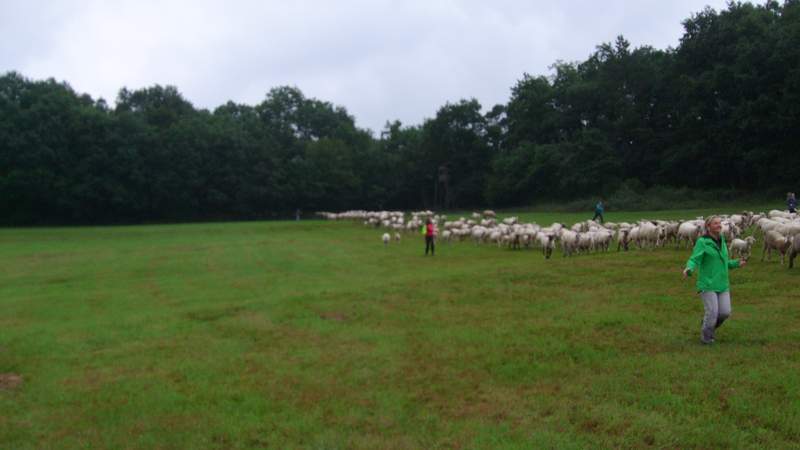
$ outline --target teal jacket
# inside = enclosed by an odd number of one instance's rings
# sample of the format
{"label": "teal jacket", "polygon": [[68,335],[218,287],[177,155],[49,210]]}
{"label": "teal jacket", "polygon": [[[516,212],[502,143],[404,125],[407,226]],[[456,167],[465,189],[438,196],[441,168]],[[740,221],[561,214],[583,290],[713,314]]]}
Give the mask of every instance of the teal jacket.
{"label": "teal jacket", "polygon": [[703,236],[697,240],[692,253],[686,264],[690,276],[695,270],[699,269],[699,275],[696,284],[698,291],[704,291],[723,292],[729,290],[729,282],[728,269],[733,268],[738,268],[740,264],[738,260],[729,260],[727,247],[725,242],[724,237],[720,236],[720,244],[719,248],[713,239],[707,236]]}

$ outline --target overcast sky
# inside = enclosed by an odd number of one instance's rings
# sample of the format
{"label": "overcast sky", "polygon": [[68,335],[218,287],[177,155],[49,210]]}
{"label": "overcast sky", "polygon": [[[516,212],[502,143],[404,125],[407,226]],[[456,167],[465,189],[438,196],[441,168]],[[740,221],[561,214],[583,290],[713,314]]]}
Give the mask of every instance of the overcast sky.
{"label": "overcast sky", "polygon": [[420,124],[446,103],[475,97],[487,111],[495,104],[508,102],[511,87],[525,74],[551,75],[549,66],[557,60],[584,61],[597,46],[622,34],[636,47],[647,45],[660,49],[677,46],[683,30],[681,22],[707,5],[719,11],[726,8],[725,0],[493,0],[334,0],[226,1],[186,0],[82,1],[0,0],[0,73],[14,70],[31,79],[53,78],[68,82],[75,90],[112,103],[121,87],[133,90],[158,84],[175,86],[195,107],[212,109],[230,100],[255,106],[272,87],[287,85],[299,87],[305,95],[345,107],[360,127],[379,132],[387,121],[399,120],[408,125]]}

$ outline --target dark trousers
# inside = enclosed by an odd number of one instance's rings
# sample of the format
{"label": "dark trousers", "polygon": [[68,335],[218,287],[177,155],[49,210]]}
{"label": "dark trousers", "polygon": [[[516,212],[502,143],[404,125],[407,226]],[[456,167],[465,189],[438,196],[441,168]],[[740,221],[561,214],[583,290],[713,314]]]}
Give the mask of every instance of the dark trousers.
{"label": "dark trousers", "polygon": [[595,212],[594,216],[592,220],[594,221],[595,220],[599,217],[600,218],[600,222],[602,223],[604,222],[603,218],[603,214],[599,212]]}
{"label": "dark trousers", "polygon": [[425,251],[425,255],[427,255],[430,249],[431,256],[432,255],[434,255],[435,250],[434,237],[432,236],[426,235],[425,238],[426,247]]}

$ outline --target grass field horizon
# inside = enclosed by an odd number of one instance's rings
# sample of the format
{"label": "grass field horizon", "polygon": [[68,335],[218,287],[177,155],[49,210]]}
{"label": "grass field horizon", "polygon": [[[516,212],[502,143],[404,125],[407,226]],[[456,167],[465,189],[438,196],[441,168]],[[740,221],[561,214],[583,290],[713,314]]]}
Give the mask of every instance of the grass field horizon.
{"label": "grass field horizon", "polygon": [[[800,269],[789,270],[777,261],[761,262],[760,240],[748,267],[731,273],[733,313],[712,347],[700,346],[698,323],[703,311],[691,281],[681,281],[680,270],[690,250],[612,252],[545,260],[538,250],[513,251],[468,243],[438,244],[436,257],[424,257],[420,236],[413,234],[385,248],[380,242],[381,231],[354,223],[311,220],[95,227],[0,228],[0,374],[19,376],[19,382],[0,381],[0,449],[68,448],[320,448],[791,448],[800,446],[800,312],[796,287]],[[643,217],[669,219],[742,211],[728,206],[695,210],[607,212],[606,221],[628,221]],[[543,224],[590,219],[579,213],[522,212],[520,218]]]}

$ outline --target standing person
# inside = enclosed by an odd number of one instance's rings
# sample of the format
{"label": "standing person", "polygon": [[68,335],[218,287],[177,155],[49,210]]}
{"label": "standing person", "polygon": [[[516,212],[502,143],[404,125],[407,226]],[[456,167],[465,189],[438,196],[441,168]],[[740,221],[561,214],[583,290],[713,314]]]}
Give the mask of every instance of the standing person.
{"label": "standing person", "polygon": [[592,217],[593,222],[595,220],[599,217],[600,219],[600,223],[604,222],[603,214],[604,212],[604,208],[602,200],[599,200],[595,206],[595,213],[593,219]]}
{"label": "standing person", "polygon": [[698,239],[683,271],[683,278],[691,276],[694,271],[699,269],[696,286],[704,306],[704,316],[701,329],[701,343],[710,344],[714,342],[715,330],[731,315],[731,304],[728,272],[730,268],[744,267],[747,260],[729,260],[727,247],[724,238],[720,233],[721,229],[721,219],[717,216],[710,216],[705,222],[707,233]]}
{"label": "standing person", "polygon": [[787,208],[790,213],[796,213],[797,202],[795,197],[795,193],[791,192],[790,192],[788,193],[787,194]]}
{"label": "standing person", "polygon": [[431,256],[434,256],[435,252],[435,238],[436,232],[435,227],[431,219],[429,217],[426,221],[425,230],[425,240],[426,246],[425,251],[425,255],[428,255],[429,249]]}

